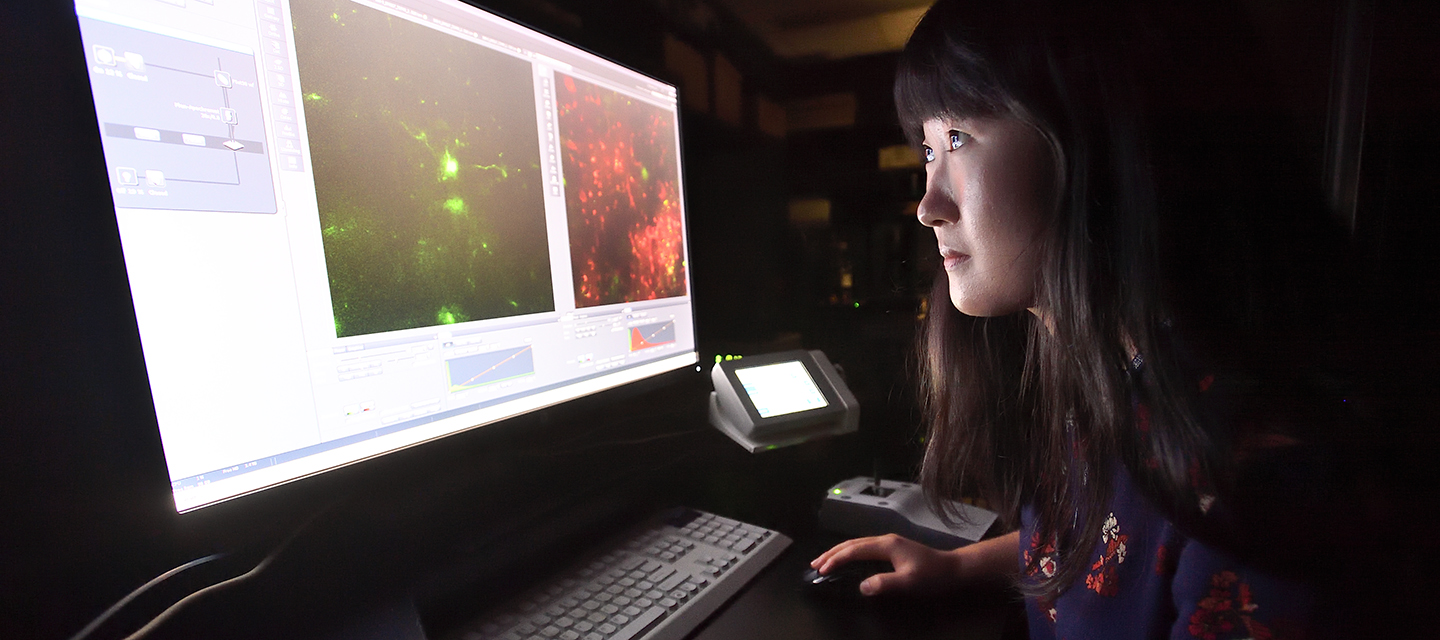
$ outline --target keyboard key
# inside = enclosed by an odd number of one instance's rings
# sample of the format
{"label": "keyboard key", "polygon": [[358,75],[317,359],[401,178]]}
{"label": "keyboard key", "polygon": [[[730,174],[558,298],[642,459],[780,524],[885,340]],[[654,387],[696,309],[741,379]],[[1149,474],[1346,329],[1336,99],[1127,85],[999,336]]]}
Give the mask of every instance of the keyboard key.
{"label": "keyboard key", "polygon": [[540,630],[540,635],[549,638],[554,638],[559,635],[560,631],[559,629],[553,626],[548,626]]}
{"label": "keyboard key", "polygon": [[630,640],[647,630],[651,626],[662,618],[667,612],[661,608],[652,608],[637,618],[632,621],[626,626],[616,633],[612,640]]}
{"label": "keyboard key", "polygon": [[605,623],[598,626],[596,630],[601,633],[607,635],[615,633],[619,628],[609,623]]}
{"label": "keyboard key", "polygon": [[673,609],[679,605],[679,603],[677,600],[667,597],[666,598],[662,598],[657,602],[662,606]]}
{"label": "keyboard key", "polygon": [[672,570],[670,575],[658,583],[658,588],[665,591],[673,590],[677,586],[684,580],[685,576]]}
{"label": "keyboard key", "polygon": [[631,619],[631,617],[623,614],[616,614],[610,618],[610,623],[617,625],[624,625],[628,623]]}
{"label": "keyboard key", "polygon": [[558,640],[579,640],[580,636],[579,634],[572,630],[568,630],[563,632],[558,636]]}

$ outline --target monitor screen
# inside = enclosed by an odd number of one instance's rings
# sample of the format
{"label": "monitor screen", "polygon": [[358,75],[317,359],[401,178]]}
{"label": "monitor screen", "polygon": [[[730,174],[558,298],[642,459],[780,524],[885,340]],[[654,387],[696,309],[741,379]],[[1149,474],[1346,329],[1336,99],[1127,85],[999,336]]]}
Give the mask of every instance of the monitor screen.
{"label": "monitor screen", "polygon": [[76,8],[150,386],[177,509],[187,511],[696,363],[675,87],[454,0],[166,0],[77,0]]}

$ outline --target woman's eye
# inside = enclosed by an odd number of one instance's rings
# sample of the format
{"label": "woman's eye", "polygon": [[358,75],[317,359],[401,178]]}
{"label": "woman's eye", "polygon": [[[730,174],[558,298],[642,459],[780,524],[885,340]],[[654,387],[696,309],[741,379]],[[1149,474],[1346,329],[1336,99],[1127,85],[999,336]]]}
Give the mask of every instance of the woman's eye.
{"label": "woman's eye", "polygon": [[922,147],[923,158],[925,163],[933,162],[935,159],[935,153],[933,149],[927,146]]}
{"label": "woman's eye", "polygon": [[958,149],[966,143],[972,137],[968,134],[957,130],[951,130],[949,133],[949,139],[950,149],[954,150]]}

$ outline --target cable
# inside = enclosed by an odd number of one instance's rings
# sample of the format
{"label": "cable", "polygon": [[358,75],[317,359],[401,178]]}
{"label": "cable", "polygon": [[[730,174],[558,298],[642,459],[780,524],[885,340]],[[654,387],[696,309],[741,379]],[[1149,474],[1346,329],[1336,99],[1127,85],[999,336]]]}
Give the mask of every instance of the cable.
{"label": "cable", "polygon": [[282,545],[263,559],[254,567],[245,573],[200,589],[182,598],[163,611],[145,625],[128,636],[125,640],[138,640],[149,634],[162,623],[176,614],[186,605],[206,594],[240,582],[253,577],[265,569],[286,545]]}
{"label": "cable", "polygon": [[125,638],[125,640],[139,640],[150,633],[164,622],[175,615],[188,604],[207,594],[252,578],[263,571],[312,523],[328,510],[333,504],[319,510],[299,526],[269,554],[247,572],[200,589],[182,598],[167,608],[146,624]]}
{"label": "cable", "polygon": [[148,581],[119,600],[75,634],[68,640],[82,640],[129,603],[151,588],[178,574],[194,567],[202,565],[226,556],[226,553],[217,553],[193,560],[171,569]]}

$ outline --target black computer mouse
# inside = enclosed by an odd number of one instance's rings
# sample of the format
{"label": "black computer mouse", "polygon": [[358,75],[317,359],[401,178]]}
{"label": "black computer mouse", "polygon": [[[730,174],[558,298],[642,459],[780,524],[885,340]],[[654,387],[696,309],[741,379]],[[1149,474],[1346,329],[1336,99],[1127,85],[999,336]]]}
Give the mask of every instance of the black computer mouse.
{"label": "black computer mouse", "polygon": [[859,585],[867,578],[876,574],[894,571],[893,566],[887,561],[862,560],[849,562],[833,568],[829,573],[823,575],[813,568],[808,568],[802,573],[801,580],[814,593],[859,594]]}

